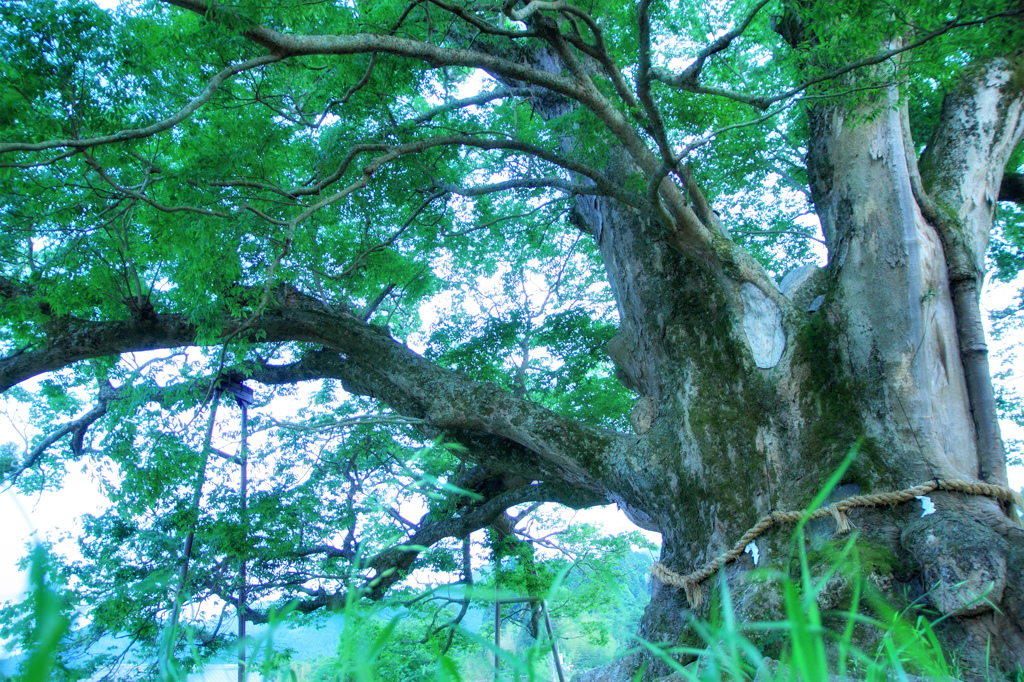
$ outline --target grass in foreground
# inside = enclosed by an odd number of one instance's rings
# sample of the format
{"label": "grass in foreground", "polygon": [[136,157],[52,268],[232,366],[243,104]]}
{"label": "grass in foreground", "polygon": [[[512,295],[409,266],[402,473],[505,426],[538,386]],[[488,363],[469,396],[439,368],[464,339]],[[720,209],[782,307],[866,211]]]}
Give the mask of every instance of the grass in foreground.
{"label": "grass in foreground", "polygon": [[[692,620],[690,626],[705,646],[661,646],[642,641],[621,656],[638,656],[648,659],[634,677],[639,681],[652,661],[660,661],[681,680],[707,682],[723,680],[756,680],[766,682],[798,680],[813,681],[843,678],[873,681],[918,679],[939,680],[957,679],[959,671],[949,665],[931,624],[924,616],[910,617],[909,612],[896,612],[883,601],[860,575],[847,574],[852,592],[849,610],[841,613],[822,613],[817,600],[824,586],[845,566],[857,565],[856,541],[852,536],[833,565],[822,576],[812,576],[803,540],[803,527],[796,528],[794,548],[800,566],[799,577],[765,572],[760,577],[776,584],[783,598],[785,617],[782,621],[745,623],[738,620],[729,588],[723,580],[717,591],[715,615],[710,621]],[[250,669],[268,680],[295,682],[380,682],[395,680],[396,662],[388,653],[401,617],[395,617],[375,629],[366,627],[372,617],[351,596],[344,608],[344,624],[335,656],[312,675],[275,655],[273,642],[274,626],[259,638]],[[43,578],[44,555],[40,548],[34,557],[32,574],[36,628],[33,647],[16,678],[25,682],[53,680],[55,653],[70,624],[56,597]],[[461,630],[468,642],[502,658],[500,680],[530,681],[551,679],[550,641],[541,641],[519,656],[495,649],[493,643],[477,634]],[[433,663],[403,679],[427,682],[467,682],[455,657],[434,652]],[[165,655],[159,666],[159,678],[167,682],[182,682],[188,677],[172,658]],[[773,633],[781,644],[778,660],[768,659],[753,641]],[[856,635],[873,630],[875,643],[869,652],[857,647]],[[826,615],[830,623],[842,623],[840,628],[825,626]],[[290,614],[282,613],[275,623],[282,624]],[[866,604],[874,615],[864,615]],[[1020,674],[1008,679],[1024,680]]]}

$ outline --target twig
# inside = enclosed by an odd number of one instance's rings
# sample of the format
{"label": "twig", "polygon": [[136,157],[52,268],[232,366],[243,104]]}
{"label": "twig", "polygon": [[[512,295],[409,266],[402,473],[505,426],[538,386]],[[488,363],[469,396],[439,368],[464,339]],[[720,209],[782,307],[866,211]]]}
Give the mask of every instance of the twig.
{"label": "twig", "polygon": [[175,114],[163,120],[143,128],[123,130],[106,136],[82,139],[68,139],[52,140],[36,143],[0,143],[0,154],[21,151],[35,152],[53,148],[68,147],[80,150],[96,146],[149,137],[169,129],[191,116],[197,109],[210,100],[223,83],[233,76],[241,72],[282,60],[284,56],[277,54],[271,54],[255,58],[227,67],[211,78],[206,87],[201,93]]}

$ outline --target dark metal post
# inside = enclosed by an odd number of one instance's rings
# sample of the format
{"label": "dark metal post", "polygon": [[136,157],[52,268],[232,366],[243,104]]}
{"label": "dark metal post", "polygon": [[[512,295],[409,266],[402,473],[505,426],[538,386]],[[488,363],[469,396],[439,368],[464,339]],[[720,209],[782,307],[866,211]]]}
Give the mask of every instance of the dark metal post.
{"label": "dark metal post", "polygon": [[201,455],[201,466],[193,493],[192,505],[190,511],[192,516],[188,533],[184,544],[183,555],[170,623],[172,629],[176,630],[187,584],[189,568],[193,550],[196,527],[197,527],[203,487],[206,479],[206,471],[218,405],[221,395],[221,387],[215,387],[209,418]]}
{"label": "dark metal post", "polygon": [[[246,561],[243,557],[240,567],[238,601],[238,639],[239,643],[238,666],[238,682],[244,682],[246,671],[246,652],[245,648],[246,626],[246,618],[247,566]],[[247,542],[248,525],[247,514],[247,457],[248,453],[247,442],[247,403],[239,398],[238,402],[241,408],[242,417],[240,457],[240,514],[243,531]],[[245,541],[243,546],[248,546]]]}
{"label": "dark metal post", "polygon": [[560,654],[545,600],[540,597],[530,597],[499,599],[496,593],[495,608],[495,680],[499,679],[498,675],[500,639],[500,609],[502,604],[529,603],[533,604],[539,602],[544,616],[547,633],[551,639],[551,648],[557,675],[560,682],[565,682],[564,671],[561,664]]}
{"label": "dark metal post", "polygon": [[501,617],[500,613],[501,609],[501,601],[498,597],[497,585],[495,591],[495,680],[498,680],[500,660],[499,650],[500,648],[500,633]]}
{"label": "dark metal post", "polygon": [[[222,388],[234,397],[241,410],[241,439],[239,455],[240,473],[239,499],[240,519],[245,536],[243,540],[243,552],[247,549],[248,522],[247,515],[247,463],[248,453],[247,438],[248,426],[247,407],[252,404],[254,397],[253,391],[243,383],[226,378],[222,383]],[[240,562],[237,602],[238,632],[238,664],[237,675],[238,682],[244,682],[246,675],[246,653],[245,644],[246,630],[247,564],[244,555]]]}
{"label": "dark metal post", "polygon": [[565,678],[560,659],[560,655],[557,644],[557,640],[554,634],[552,624],[550,619],[546,600],[541,599],[541,606],[545,619],[546,629],[552,642],[552,651],[559,682],[565,682]]}

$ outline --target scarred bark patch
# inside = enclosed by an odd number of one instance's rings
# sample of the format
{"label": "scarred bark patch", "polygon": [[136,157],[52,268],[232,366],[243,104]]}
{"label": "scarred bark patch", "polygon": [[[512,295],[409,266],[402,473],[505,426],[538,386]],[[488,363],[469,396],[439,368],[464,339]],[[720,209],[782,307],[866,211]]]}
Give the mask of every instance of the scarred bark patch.
{"label": "scarred bark patch", "polygon": [[1007,583],[1007,542],[993,530],[962,515],[948,512],[918,519],[903,530],[901,542],[922,566],[929,600],[942,614],[975,615],[992,610],[994,604],[1001,603]]}
{"label": "scarred bark patch", "polygon": [[743,304],[743,326],[747,341],[757,366],[763,369],[769,369],[777,365],[781,358],[785,347],[785,334],[783,329],[781,312],[776,304],[758,287],[750,282],[745,282],[740,285],[740,291]]}

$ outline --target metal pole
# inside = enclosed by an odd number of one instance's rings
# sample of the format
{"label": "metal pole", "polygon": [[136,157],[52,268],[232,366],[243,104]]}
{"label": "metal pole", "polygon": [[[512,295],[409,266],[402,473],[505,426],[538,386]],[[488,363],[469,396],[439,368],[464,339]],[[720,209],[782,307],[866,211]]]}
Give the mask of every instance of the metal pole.
{"label": "metal pole", "polygon": [[541,599],[541,605],[544,615],[547,632],[552,641],[552,651],[559,682],[565,682],[564,674],[560,659],[560,655],[548,611],[546,600]]}
{"label": "metal pole", "polygon": [[201,465],[198,478],[194,490],[191,511],[192,515],[191,524],[183,549],[183,560],[180,571],[170,625],[172,628],[176,628],[180,614],[181,607],[188,576],[189,566],[193,550],[195,531],[198,521],[203,486],[205,482],[206,472],[217,408],[221,394],[220,388],[215,388],[213,394],[213,400],[201,456]]}
{"label": "metal pole", "polygon": [[[238,602],[238,640],[239,644],[238,663],[238,682],[244,682],[246,675],[246,651],[245,647],[246,625],[247,565],[244,557],[240,566]],[[248,529],[247,516],[247,406],[245,402],[238,400],[242,413],[240,459],[240,515],[244,538],[243,546],[247,548],[247,533]]]}
{"label": "metal pole", "polygon": [[540,602],[540,607],[544,615],[546,629],[552,643],[551,645],[554,663],[559,682],[565,682],[564,671],[561,664],[560,654],[545,600],[537,596],[529,597],[498,599],[496,588],[495,609],[495,680],[498,680],[499,655],[498,650],[500,646],[500,604],[531,603]]}
{"label": "metal pole", "polygon": [[498,590],[496,584],[495,593],[495,680],[498,681],[500,658],[499,654],[500,644],[500,623],[501,625],[500,606],[501,602],[498,598]]}

